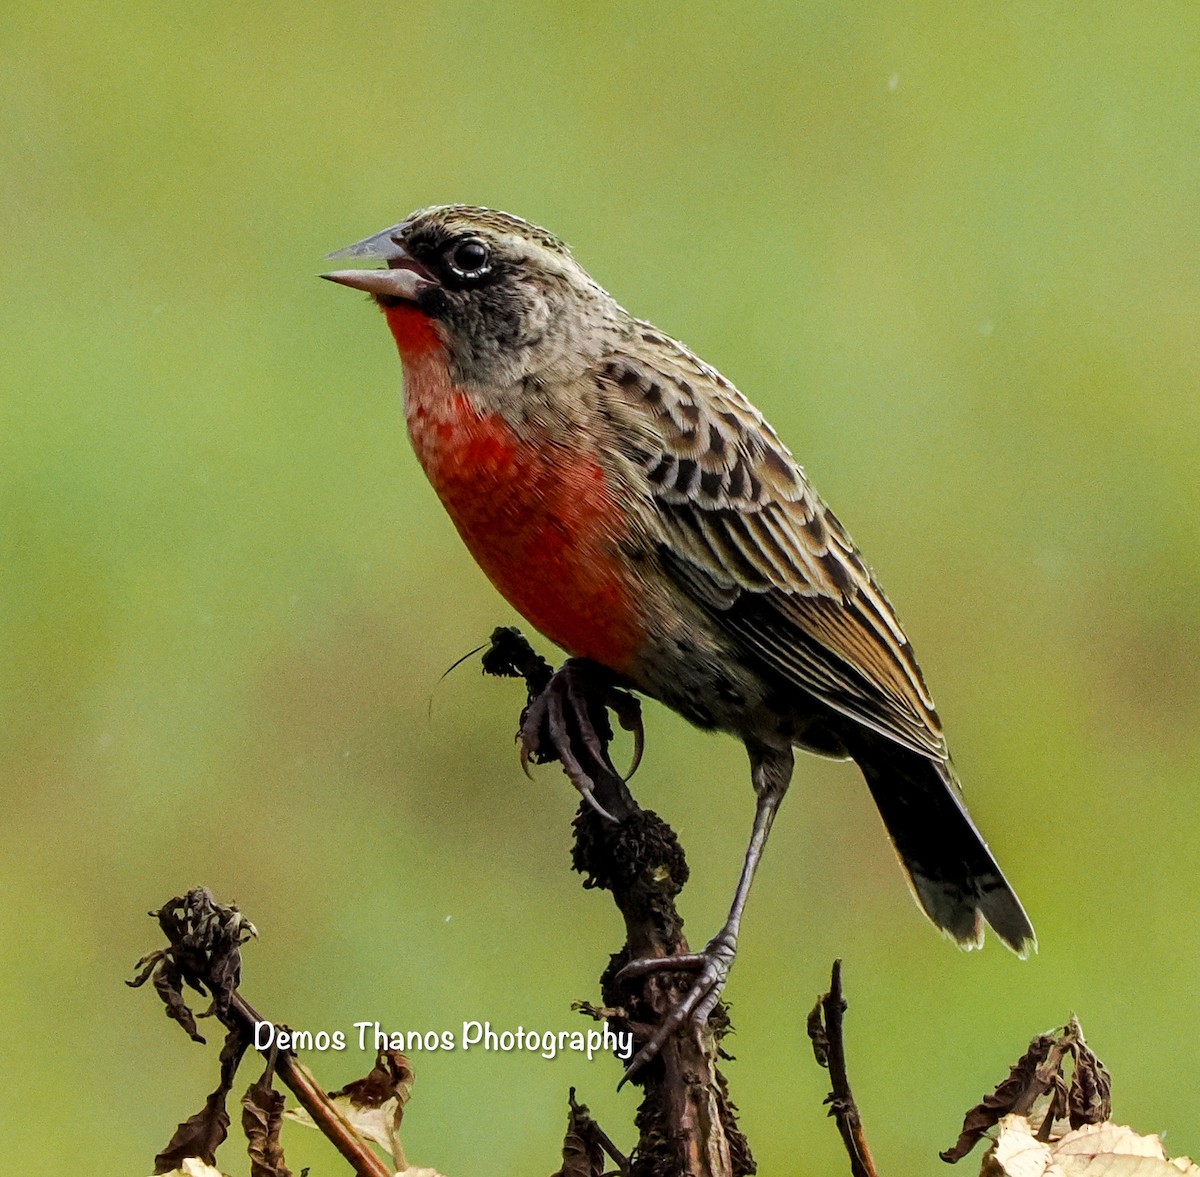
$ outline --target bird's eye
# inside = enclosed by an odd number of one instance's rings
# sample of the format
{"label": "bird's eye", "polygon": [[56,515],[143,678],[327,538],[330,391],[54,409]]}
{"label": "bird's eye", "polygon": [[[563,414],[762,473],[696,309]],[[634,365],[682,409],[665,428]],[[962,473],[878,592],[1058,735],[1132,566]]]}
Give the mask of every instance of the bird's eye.
{"label": "bird's eye", "polygon": [[486,269],[489,258],[488,248],[480,241],[475,239],[469,239],[454,246],[449,257],[450,265],[462,276],[478,276]]}

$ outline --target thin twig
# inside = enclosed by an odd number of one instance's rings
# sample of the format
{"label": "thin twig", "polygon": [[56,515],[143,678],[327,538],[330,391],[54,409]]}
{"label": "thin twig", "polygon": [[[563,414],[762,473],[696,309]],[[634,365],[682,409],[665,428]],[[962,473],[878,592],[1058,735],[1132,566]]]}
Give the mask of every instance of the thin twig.
{"label": "thin twig", "polygon": [[808,1030],[817,1062],[829,1070],[832,1090],[824,1102],[830,1105],[829,1115],[833,1116],[850,1159],[852,1177],[878,1177],[867,1143],[859,1112],[850,1087],[844,1051],[843,1017],[848,1005],[843,997],[840,959],[833,963],[829,991],[819,998],[808,1018]]}

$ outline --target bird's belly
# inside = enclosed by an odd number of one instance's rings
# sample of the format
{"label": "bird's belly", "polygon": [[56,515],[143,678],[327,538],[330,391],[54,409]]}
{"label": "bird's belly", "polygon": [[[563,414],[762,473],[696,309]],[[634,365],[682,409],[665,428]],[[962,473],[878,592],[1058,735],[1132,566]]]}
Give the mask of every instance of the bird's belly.
{"label": "bird's belly", "polygon": [[626,674],[643,643],[635,579],[619,550],[623,516],[600,465],[593,458],[566,446],[525,441],[498,415],[479,415],[464,395],[452,393],[435,412],[419,404],[409,404],[408,427],[417,456],[473,557],[503,596],[542,633],[571,654],[592,659]]}

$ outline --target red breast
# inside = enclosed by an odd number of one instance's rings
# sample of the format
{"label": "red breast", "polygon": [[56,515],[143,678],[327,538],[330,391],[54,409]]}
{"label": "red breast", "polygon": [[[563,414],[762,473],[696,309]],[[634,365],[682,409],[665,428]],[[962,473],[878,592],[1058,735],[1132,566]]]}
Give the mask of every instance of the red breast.
{"label": "red breast", "polygon": [[591,456],[554,438],[538,442],[521,437],[500,414],[481,412],[467,393],[452,386],[446,354],[433,322],[413,306],[387,307],[386,315],[404,365],[405,408],[410,437],[420,463],[475,560],[506,599],[541,632],[573,655],[591,658],[619,672],[627,671],[643,643],[636,583],[617,547],[625,531],[625,516],[600,465]]}

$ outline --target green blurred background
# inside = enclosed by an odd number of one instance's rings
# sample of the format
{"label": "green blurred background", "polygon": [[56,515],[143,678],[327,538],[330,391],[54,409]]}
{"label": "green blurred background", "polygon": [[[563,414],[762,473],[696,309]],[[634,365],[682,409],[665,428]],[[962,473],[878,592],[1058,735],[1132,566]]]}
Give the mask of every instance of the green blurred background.
{"label": "green blurred background", "polygon": [[[1193,4],[860,3],[718,5],[8,4],[0,34],[3,515],[0,1076],[7,1098],[5,1157],[13,1171],[50,1174],[95,1156],[108,1172],[138,1174],[213,1084],[216,1058],[167,1024],[152,992],[125,989],[135,959],[161,939],[146,910],[199,881],[242,905],[264,934],[246,953],[246,995],[294,1027],[458,1028],[464,1018],[565,1029],[621,934],[611,905],[566,870],[574,792],[552,767],[522,778],[511,741],[521,692],[450,663],[514,616],[468,559],[407,449],[394,347],[366,300],[315,280],[324,254],[436,201],[501,206],[554,229],[625,305],[694,345],[764,408],[870,557],[912,634],[944,717],[971,805],[1038,925],[1041,954],[1025,964],[995,946],[968,957],[938,938],[914,908],[853,768],[804,759],[752,900],[734,980],[733,1092],[764,1174],[834,1174],[845,1166],[802,1027],[835,954],[846,958],[851,1070],[881,1171],[934,1173],[967,1108],[1034,1035],[1076,1013],[1114,1074],[1118,1117],[1200,1153],[1197,883],[1200,522],[1199,14]],[[613,1062],[422,1053],[405,1132],[411,1159],[451,1174],[548,1172],[556,1166],[569,1084],[627,1146],[635,1093],[616,1094]],[[701,735],[652,704],[637,794],[677,826],[695,872],[683,902],[693,940],[702,942],[723,917],[753,806],[742,750],[729,738]],[[295,1128],[286,1142],[292,1166],[342,1171],[322,1139]],[[353,1051],[311,1060],[329,1086],[367,1069]],[[231,1142],[224,1167],[246,1171]]]}

